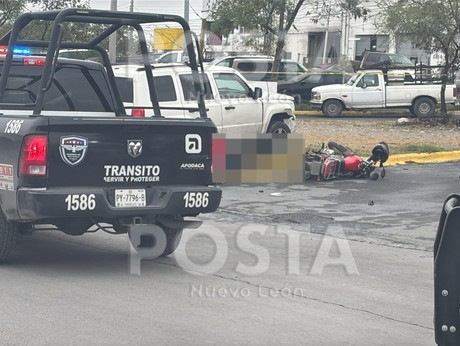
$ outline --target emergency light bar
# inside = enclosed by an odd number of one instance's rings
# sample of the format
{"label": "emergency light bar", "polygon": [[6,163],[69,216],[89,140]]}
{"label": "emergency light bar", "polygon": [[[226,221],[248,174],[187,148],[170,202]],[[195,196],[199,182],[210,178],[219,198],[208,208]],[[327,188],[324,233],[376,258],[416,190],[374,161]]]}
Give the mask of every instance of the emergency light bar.
{"label": "emergency light bar", "polygon": [[[17,47],[13,48],[13,54],[18,55],[31,55],[32,52],[30,48],[24,47]],[[5,46],[0,46],[0,55],[3,55],[7,53],[7,47]]]}

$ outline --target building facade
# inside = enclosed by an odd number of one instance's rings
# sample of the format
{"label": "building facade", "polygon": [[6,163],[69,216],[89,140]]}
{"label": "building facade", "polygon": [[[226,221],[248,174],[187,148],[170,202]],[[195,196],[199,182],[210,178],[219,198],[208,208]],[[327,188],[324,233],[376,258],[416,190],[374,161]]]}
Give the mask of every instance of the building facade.
{"label": "building facade", "polygon": [[[354,19],[351,14],[340,10],[339,0],[328,0],[325,7],[321,8],[323,14],[319,16],[308,0],[306,0],[298,14],[287,36],[284,51],[284,58],[295,60],[307,67],[336,64],[354,60],[360,60],[365,50],[395,53],[405,55],[415,62],[427,64],[436,64],[440,61],[435,61],[432,56],[417,48],[411,43],[397,38],[393,38],[387,33],[380,29],[381,14],[384,10],[379,5],[379,1],[370,0],[364,4],[370,14],[365,20],[361,18]],[[243,30],[238,30],[233,34],[220,41],[214,40],[215,45],[208,45],[207,49],[221,55],[225,53],[234,53],[240,51],[248,51],[242,42]],[[217,0],[203,0],[203,17],[207,17],[211,8]],[[212,37],[212,32],[207,34]]]}
{"label": "building facade", "polygon": [[340,10],[334,0],[329,0],[330,10],[326,6],[325,13],[317,23],[314,22],[315,15],[311,14],[312,9],[308,6],[308,0],[301,9],[288,35],[285,47],[286,57],[301,62],[307,67],[318,66],[324,64],[336,64],[341,61],[360,60],[364,51],[378,51],[402,54],[408,57],[415,62],[421,62],[427,64],[432,62],[429,54],[415,47],[412,43],[402,40],[397,37],[393,39],[390,35],[380,29],[381,14],[384,10],[378,5],[378,1],[372,0],[364,4],[371,14],[365,20],[361,18],[354,19],[350,14]]}

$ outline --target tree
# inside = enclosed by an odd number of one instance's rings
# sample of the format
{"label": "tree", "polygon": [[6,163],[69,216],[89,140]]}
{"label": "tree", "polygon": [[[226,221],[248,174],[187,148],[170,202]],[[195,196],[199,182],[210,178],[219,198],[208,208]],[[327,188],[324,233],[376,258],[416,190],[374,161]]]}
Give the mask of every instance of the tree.
{"label": "tree", "polygon": [[[21,14],[33,7],[37,11],[46,11],[70,8],[81,8],[90,9],[90,0],[0,0],[0,37],[7,33],[11,28],[15,19]],[[103,25],[76,23],[65,24],[63,41],[87,42],[100,33],[102,30],[107,28],[107,25]],[[25,38],[33,40],[48,40],[51,34],[51,21],[34,21],[25,27],[21,33],[21,38]],[[134,53],[129,48],[130,32],[131,28],[122,27],[117,33],[117,56],[124,57]],[[108,49],[108,39],[101,43],[105,49]]]}
{"label": "tree", "polygon": [[326,6],[326,1],[313,0],[309,0],[308,3],[309,4],[307,14],[313,22],[317,23],[325,18],[330,17],[339,17],[343,14],[347,14],[355,19],[362,18],[367,19],[367,17],[370,13],[369,9],[362,5],[369,0],[330,0]]}
{"label": "tree", "polygon": [[27,4],[27,0],[0,0],[0,35],[2,36],[10,30],[12,23],[16,17],[20,15],[24,10]]}
{"label": "tree", "polygon": [[385,14],[383,18],[383,27],[394,37],[398,36],[402,38],[410,41],[419,48],[429,52],[442,52],[444,56],[444,64],[442,70],[441,99],[441,114],[448,118],[445,100],[445,92],[449,74],[452,69],[459,61],[459,54],[460,48],[458,39],[460,36],[460,0],[388,0],[383,4],[385,7]]}
{"label": "tree", "polygon": [[[271,54],[274,52],[275,57],[273,67],[273,71],[278,71],[280,61],[285,44],[285,39],[287,34],[291,28],[302,6],[307,6],[313,12],[318,14],[313,17],[313,21],[319,21],[329,16],[340,15],[340,11],[349,11],[356,18],[368,15],[368,10],[360,6],[362,1],[368,0],[331,0],[327,3],[323,0],[255,0],[251,1],[243,0],[218,0],[211,12],[212,25],[211,30],[218,35],[227,36],[236,28],[243,27],[247,30],[255,29],[263,34],[263,43],[261,52],[265,54]],[[273,74],[273,78],[277,79],[277,74]],[[331,8],[338,9],[338,11],[331,11]]]}
{"label": "tree", "polygon": [[[279,70],[279,64],[285,43],[285,38],[305,0],[258,0],[254,1],[238,0],[219,0],[212,11],[212,17],[214,22],[211,28],[215,33],[227,36],[234,29],[238,27],[243,27],[246,29],[256,29],[263,32],[263,46],[262,53],[270,54],[272,51],[273,42],[276,42],[275,47],[275,57],[272,70],[276,72]],[[273,74],[272,79],[277,80],[277,74]]]}
{"label": "tree", "polygon": [[[33,5],[35,9],[42,11],[46,11],[70,8],[90,8],[89,4],[89,0],[29,0],[29,3]],[[65,27],[63,40],[86,40],[93,36],[94,36],[94,29],[86,25],[73,23]],[[45,40],[50,37],[52,23],[48,21],[40,21],[38,22],[32,22],[24,31],[24,35],[31,39]]]}
{"label": "tree", "polygon": [[[0,0],[0,35],[2,36],[10,30],[16,18],[33,6],[34,10],[43,11],[62,9],[74,7],[75,8],[89,8],[89,0]],[[22,35],[30,39],[39,39],[43,40],[49,37],[51,28],[51,22],[36,22],[25,28]],[[93,34],[92,30],[89,30],[81,25],[73,25],[67,29],[67,38],[74,39],[72,38],[85,37],[90,38]]]}

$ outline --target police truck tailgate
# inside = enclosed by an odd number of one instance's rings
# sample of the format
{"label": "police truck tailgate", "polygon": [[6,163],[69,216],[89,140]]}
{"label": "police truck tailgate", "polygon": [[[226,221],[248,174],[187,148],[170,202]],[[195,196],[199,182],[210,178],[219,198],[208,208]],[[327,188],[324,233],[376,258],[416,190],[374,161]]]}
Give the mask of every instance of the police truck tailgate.
{"label": "police truck tailgate", "polygon": [[104,187],[121,185],[129,187],[164,185],[204,185],[211,184],[211,146],[212,134],[215,130],[210,121],[203,120],[185,121],[171,121],[153,118],[141,119],[132,118],[118,119],[69,119],[61,118],[50,118],[49,132],[50,148],[49,187],[58,186],[99,186]]}
{"label": "police truck tailgate", "polygon": [[48,136],[47,169],[47,180],[37,176],[23,177],[18,192],[18,202],[22,211],[20,218],[23,220],[47,217],[87,215],[106,217],[132,215],[135,207],[140,215],[160,213],[169,214],[193,215],[216,210],[221,199],[221,190],[212,186],[211,157],[211,147],[212,135],[216,129],[212,122],[206,119],[173,121],[162,118],[86,118],[50,117],[47,131],[43,135]]}

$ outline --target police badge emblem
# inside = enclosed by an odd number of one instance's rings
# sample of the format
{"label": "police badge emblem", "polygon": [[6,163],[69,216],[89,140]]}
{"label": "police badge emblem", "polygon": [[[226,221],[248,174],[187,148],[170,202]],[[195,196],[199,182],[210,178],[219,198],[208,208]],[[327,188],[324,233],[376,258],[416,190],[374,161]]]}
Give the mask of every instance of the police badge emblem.
{"label": "police badge emblem", "polygon": [[86,155],[88,147],[88,139],[83,137],[75,136],[69,136],[67,137],[61,137],[59,150],[62,160],[66,163],[71,166],[75,166],[82,162]]}

